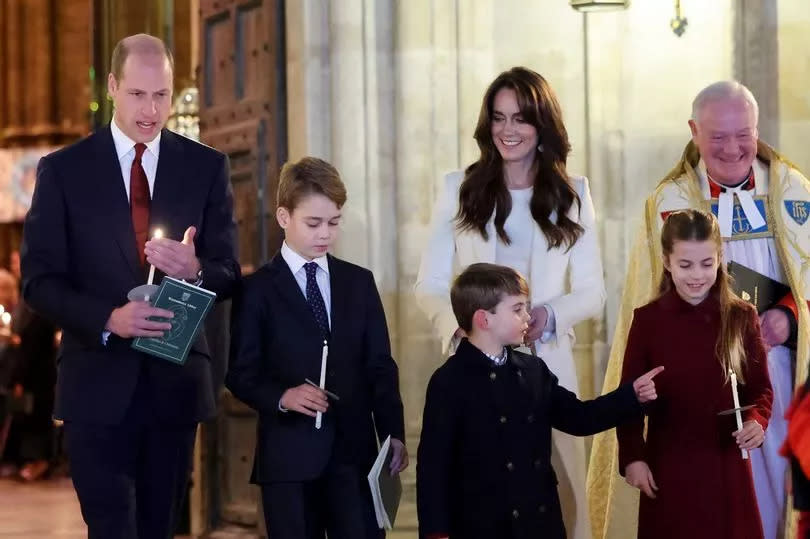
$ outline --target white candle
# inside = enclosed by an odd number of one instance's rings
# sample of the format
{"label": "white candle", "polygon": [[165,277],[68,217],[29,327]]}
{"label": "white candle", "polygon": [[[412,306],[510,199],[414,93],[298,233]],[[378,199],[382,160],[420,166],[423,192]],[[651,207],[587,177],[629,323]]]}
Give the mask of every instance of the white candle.
{"label": "white candle", "polygon": [[[155,269],[154,265],[150,265],[150,269],[149,271],[147,285],[153,285]],[[163,237],[162,229],[158,228],[154,230],[153,239],[157,239]]]}
{"label": "white candle", "polygon": [[[322,357],[320,375],[319,386],[322,390],[325,389],[326,365],[327,365],[328,349],[327,341],[324,340],[322,351]],[[320,429],[322,424],[322,412],[317,412],[315,425],[316,429]]]}
{"label": "white candle", "polygon": [[[733,369],[729,368],[730,381],[732,389],[733,403],[735,411],[735,416],[738,430],[742,430],[742,421],[740,409],[740,404],[738,392],[736,375]],[[748,451],[745,449],[741,449],[742,457],[744,459],[748,459]]]}

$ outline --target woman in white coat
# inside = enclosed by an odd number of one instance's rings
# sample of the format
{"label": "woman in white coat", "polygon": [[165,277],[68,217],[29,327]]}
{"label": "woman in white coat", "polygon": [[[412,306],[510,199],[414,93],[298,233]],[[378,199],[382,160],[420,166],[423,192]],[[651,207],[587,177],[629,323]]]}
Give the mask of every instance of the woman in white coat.
{"label": "woman in white coat", "polygon": [[[545,362],[563,386],[578,395],[578,385],[572,350],[575,324],[600,314],[604,305],[605,291],[593,206],[586,177],[569,176],[565,166],[570,147],[557,98],[545,79],[530,69],[516,67],[499,75],[486,91],[474,136],[481,151],[480,158],[465,170],[448,174],[433,214],[430,238],[421,261],[415,289],[418,304],[430,319],[446,353],[451,353],[463,333],[458,327],[450,305],[449,288],[454,276],[471,263],[488,262],[511,266],[528,278],[531,290],[531,319],[526,341]],[[554,430],[552,458],[559,483],[560,498],[568,536],[577,539],[591,538],[585,489],[586,471],[584,440]]]}

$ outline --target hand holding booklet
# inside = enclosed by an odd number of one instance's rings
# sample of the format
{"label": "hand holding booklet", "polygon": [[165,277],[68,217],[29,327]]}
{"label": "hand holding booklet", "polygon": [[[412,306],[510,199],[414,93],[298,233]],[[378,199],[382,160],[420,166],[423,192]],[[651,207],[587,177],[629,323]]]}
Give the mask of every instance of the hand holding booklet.
{"label": "hand holding booklet", "polygon": [[392,475],[390,469],[394,451],[391,445],[391,439],[390,434],[382,444],[378,455],[368,475],[368,479],[371,490],[378,527],[381,529],[392,530],[402,493],[402,486],[399,473]]}
{"label": "hand holding booklet", "polygon": [[154,307],[170,310],[174,313],[174,317],[166,320],[154,316],[154,320],[171,322],[171,328],[161,338],[139,337],[133,340],[132,347],[148,354],[179,364],[184,364],[192,344],[203,324],[205,317],[213,304],[216,297],[215,293],[180,280],[166,276],[164,277],[152,303]]}

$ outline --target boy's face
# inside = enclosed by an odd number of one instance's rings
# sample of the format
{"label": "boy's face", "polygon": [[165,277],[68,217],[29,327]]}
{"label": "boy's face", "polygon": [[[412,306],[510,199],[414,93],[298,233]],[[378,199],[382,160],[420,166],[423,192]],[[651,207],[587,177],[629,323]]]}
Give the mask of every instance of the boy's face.
{"label": "boy's face", "polygon": [[524,295],[507,295],[496,306],[493,312],[485,311],[487,323],[487,329],[498,342],[503,345],[515,345],[523,343],[525,334],[528,329],[530,317],[528,310],[528,298]]}
{"label": "boy's face", "polygon": [[277,219],[280,226],[285,232],[285,238],[289,247],[308,260],[312,260],[324,256],[337,238],[341,216],[341,209],[329,198],[320,194],[311,194],[304,197],[293,210],[282,207],[277,208]]}

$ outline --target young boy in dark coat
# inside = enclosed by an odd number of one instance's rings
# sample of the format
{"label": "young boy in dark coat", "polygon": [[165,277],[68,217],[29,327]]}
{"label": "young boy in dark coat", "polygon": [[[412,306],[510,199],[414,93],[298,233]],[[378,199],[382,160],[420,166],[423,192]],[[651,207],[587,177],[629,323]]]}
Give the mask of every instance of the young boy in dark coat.
{"label": "young boy in dark coat", "polygon": [[551,460],[551,428],[583,437],[605,430],[643,413],[640,404],[657,398],[653,378],[662,368],[656,368],[631,383],[592,401],[583,402],[562,386],[540,358],[512,350],[510,346],[522,343],[529,321],[529,292],[527,283],[516,271],[503,266],[483,263],[471,265],[455,279],[451,292],[451,304],[459,325],[467,334],[452,357],[433,374],[428,386],[417,463],[417,497],[420,539],[561,539],[566,537]]}

